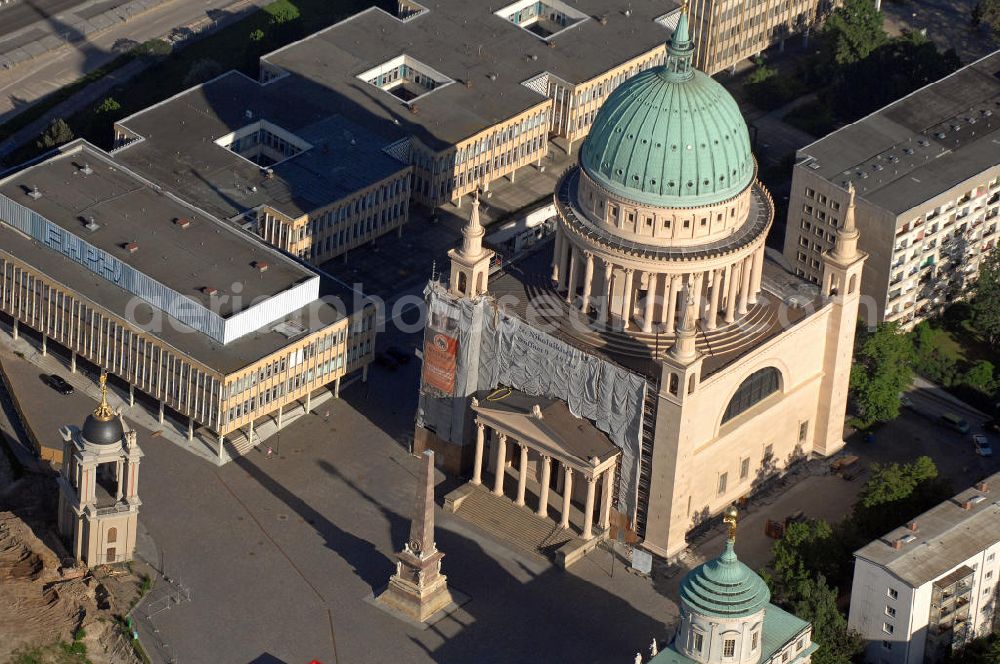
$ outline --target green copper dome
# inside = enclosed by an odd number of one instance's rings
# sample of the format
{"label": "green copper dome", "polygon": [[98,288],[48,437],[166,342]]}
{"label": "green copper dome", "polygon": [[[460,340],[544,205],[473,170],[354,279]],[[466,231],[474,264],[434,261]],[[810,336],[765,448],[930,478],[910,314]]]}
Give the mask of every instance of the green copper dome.
{"label": "green copper dome", "polygon": [[595,180],[615,194],[642,204],[663,207],[688,207],[712,204],[734,196],[750,183],[754,174],[754,166],[746,124],[735,101],[719,83],[691,66],[693,46],[688,36],[687,14],[683,12],[669,45],[666,64],[640,73],[619,86],[602,106],[581,149],[580,165]]}
{"label": "green copper dome", "polygon": [[682,583],[680,593],[682,601],[691,611],[710,617],[727,618],[738,618],[750,616],[764,609],[770,601],[770,591],[760,576],[738,560],[732,540],[728,540],[722,555],[718,558],[700,565],[687,574]]}

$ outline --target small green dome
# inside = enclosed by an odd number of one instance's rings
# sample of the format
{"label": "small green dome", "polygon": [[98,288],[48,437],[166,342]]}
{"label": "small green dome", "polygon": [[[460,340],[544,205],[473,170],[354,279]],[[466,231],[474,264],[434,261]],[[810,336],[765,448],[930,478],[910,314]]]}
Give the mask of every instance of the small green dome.
{"label": "small green dome", "polygon": [[680,593],[682,602],[693,611],[706,616],[724,618],[738,618],[750,616],[764,609],[770,601],[770,591],[760,576],[738,560],[733,547],[733,540],[728,540],[723,554],[718,558],[700,565],[687,574],[682,583]]}
{"label": "small green dome", "polygon": [[666,64],[640,73],[619,86],[602,106],[581,149],[580,165],[595,180],[615,194],[642,204],[663,207],[688,207],[713,204],[736,195],[750,183],[755,172],[747,127],[736,101],[719,83],[689,65],[693,48],[688,36],[686,12],[681,17],[669,46]]}

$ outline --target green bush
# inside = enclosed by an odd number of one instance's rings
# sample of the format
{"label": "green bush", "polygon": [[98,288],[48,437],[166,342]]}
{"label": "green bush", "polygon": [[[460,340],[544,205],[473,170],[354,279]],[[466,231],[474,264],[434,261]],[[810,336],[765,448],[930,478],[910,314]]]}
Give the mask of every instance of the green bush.
{"label": "green bush", "polygon": [[283,25],[300,18],[300,12],[297,6],[288,0],[276,0],[262,8],[269,17],[269,22],[273,25]]}
{"label": "green bush", "polygon": [[111,113],[121,110],[121,105],[112,97],[106,97],[99,105],[95,107],[95,113],[102,114]]}

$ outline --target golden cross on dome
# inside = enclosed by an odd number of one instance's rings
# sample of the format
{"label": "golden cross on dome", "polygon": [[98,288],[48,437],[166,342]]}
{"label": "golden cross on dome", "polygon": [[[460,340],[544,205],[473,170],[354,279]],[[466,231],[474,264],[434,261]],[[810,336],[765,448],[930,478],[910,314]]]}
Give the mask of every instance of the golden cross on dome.
{"label": "golden cross on dome", "polygon": [[109,421],[113,419],[115,415],[107,401],[107,371],[102,371],[99,381],[101,392],[101,402],[93,412],[93,416],[100,421]]}

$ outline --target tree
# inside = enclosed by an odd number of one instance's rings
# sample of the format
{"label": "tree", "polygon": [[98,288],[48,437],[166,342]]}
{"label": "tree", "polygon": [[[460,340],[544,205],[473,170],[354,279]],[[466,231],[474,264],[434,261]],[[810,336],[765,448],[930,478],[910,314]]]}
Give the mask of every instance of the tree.
{"label": "tree", "polygon": [[1000,42],[1000,0],[981,0],[977,6],[979,19],[989,27],[995,40]]}
{"label": "tree", "polygon": [[940,478],[934,461],[925,455],[908,464],[872,464],[869,478],[861,492],[850,517],[850,526],[859,544],[881,536],[953,495],[951,487],[948,482]]}
{"label": "tree", "polygon": [[995,634],[989,634],[973,640],[960,649],[951,651],[946,662],[950,664],[1000,664],[1000,638]]}
{"label": "tree", "polygon": [[855,360],[850,377],[850,387],[853,401],[865,423],[890,420],[898,416],[900,403],[899,394],[908,387],[912,379],[912,365],[914,358],[913,345],[909,336],[903,333],[897,322],[887,322],[878,325],[875,331],[860,330],[856,344]]}
{"label": "tree", "polygon": [[798,617],[813,624],[813,640],[822,646],[812,655],[812,664],[849,664],[863,650],[865,642],[861,635],[848,629],[846,620],[837,607],[837,592],[827,584],[822,574],[817,577],[803,580],[799,583],[795,598],[788,606],[789,610]]}
{"label": "tree", "polygon": [[832,12],[824,25],[820,36],[825,58],[841,66],[861,61],[889,39],[883,27],[883,18],[871,0],[845,0],[844,4]]}
{"label": "tree", "polygon": [[1000,251],[993,251],[981,262],[972,305],[972,325],[975,331],[987,340],[990,345],[996,347],[1000,339]]}
{"label": "tree", "polygon": [[121,105],[113,97],[107,97],[94,109],[95,113],[100,114],[112,113],[121,110]]}
{"label": "tree", "polygon": [[994,365],[987,360],[979,360],[965,373],[964,382],[971,387],[985,393],[992,393],[994,385]]}
{"label": "tree", "polygon": [[68,142],[74,139],[74,135],[68,124],[61,118],[57,118],[52,121],[36,143],[37,147],[44,149],[51,148]]}
{"label": "tree", "polygon": [[269,16],[269,23],[276,26],[280,26],[292,22],[300,17],[299,9],[289,0],[275,0],[263,8],[264,12]]}
{"label": "tree", "polygon": [[222,66],[215,60],[209,58],[205,58],[197,61],[192,65],[183,81],[184,86],[188,87],[200,84],[217,77],[223,70]]}
{"label": "tree", "polygon": [[265,36],[264,31],[259,28],[257,28],[250,33],[250,41],[256,43],[262,42]]}
{"label": "tree", "polygon": [[848,664],[864,645],[860,637],[847,629],[846,621],[837,608],[837,591],[827,583],[825,575],[816,569],[821,559],[829,557],[831,551],[839,548],[830,525],[820,519],[789,524],[783,536],[772,547],[774,558],[772,565],[774,574],[766,577],[776,602],[799,617],[813,623],[813,640],[823,646],[812,658],[818,664]]}

